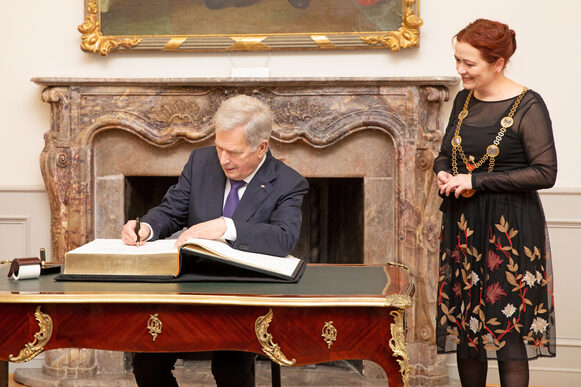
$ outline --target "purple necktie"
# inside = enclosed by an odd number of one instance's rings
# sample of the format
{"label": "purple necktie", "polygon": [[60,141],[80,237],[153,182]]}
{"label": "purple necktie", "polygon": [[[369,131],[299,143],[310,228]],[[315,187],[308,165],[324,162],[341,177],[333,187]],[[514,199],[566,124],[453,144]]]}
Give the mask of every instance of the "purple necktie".
{"label": "purple necktie", "polygon": [[231,218],[239,202],[238,189],[242,187],[246,182],[242,180],[234,180],[230,179],[231,189],[226,199],[223,211],[223,216],[226,217]]}

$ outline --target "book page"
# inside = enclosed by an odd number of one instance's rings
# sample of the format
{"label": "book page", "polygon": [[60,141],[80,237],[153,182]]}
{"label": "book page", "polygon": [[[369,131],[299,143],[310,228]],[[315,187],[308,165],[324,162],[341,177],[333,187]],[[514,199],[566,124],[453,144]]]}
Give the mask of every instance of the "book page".
{"label": "book page", "polygon": [[270,272],[282,274],[291,277],[297,267],[302,261],[292,256],[280,257],[262,254],[247,252],[234,249],[221,240],[192,239],[185,242],[181,247],[191,248],[195,249],[195,246],[199,246],[208,251],[228,260],[242,264],[251,267],[262,269]]}
{"label": "book page", "polygon": [[153,242],[147,242],[139,247],[126,245],[121,239],[96,239],[69,252],[72,253],[102,254],[127,255],[133,255],[137,254],[141,255],[175,253],[177,254],[178,249],[174,247],[175,240],[173,239],[151,241]]}

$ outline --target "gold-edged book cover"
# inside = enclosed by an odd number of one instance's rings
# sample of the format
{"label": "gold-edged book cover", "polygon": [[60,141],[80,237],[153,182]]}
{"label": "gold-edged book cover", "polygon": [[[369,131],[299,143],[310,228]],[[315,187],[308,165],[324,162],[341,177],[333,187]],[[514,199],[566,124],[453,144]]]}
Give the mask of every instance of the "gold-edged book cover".
{"label": "gold-edged book cover", "polygon": [[66,253],[64,274],[103,275],[131,275],[154,276],[178,276],[180,271],[180,263],[178,249],[173,246],[176,240],[160,240],[153,242],[148,242],[139,247],[125,245],[121,239],[96,239],[88,243]]}
{"label": "gold-edged book cover", "polygon": [[[292,256],[282,257],[247,252],[234,249],[222,240],[191,239],[187,241],[178,248],[174,247],[175,240],[159,240],[145,243],[139,247],[125,245],[121,239],[96,239],[65,254],[65,263],[64,276],[72,275],[91,276],[143,276],[176,277],[182,275],[183,262],[193,263],[187,267],[195,273],[198,266],[200,271],[208,270],[208,266],[201,267],[206,263],[210,262],[279,278],[285,280],[295,280],[301,275],[304,264],[303,260]],[[220,271],[225,271],[218,266],[213,274],[220,275]]]}

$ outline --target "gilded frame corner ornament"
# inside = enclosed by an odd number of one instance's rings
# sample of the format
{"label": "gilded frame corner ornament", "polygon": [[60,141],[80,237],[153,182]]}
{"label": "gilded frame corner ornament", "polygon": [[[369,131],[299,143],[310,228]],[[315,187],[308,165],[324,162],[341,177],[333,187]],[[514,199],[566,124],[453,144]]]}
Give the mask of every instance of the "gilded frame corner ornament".
{"label": "gilded frame corner ornament", "polygon": [[269,325],[273,318],[273,312],[270,307],[268,312],[266,315],[258,317],[255,322],[255,333],[265,355],[277,364],[284,366],[292,366],[296,364],[296,359],[289,360],[283,353],[279,345],[273,342],[273,337],[268,331]]}
{"label": "gilded frame corner ornament", "polygon": [[16,357],[10,353],[9,357],[9,361],[14,362],[26,362],[31,360],[43,351],[50,339],[52,334],[53,326],[52,318],[47,314],[41,312],[41,308],[39,305],[34,314],[39,326],[39,331],[34,334],[34,339],[32,342],[25,344],[24,348],[19,353]]}
{"label": "gilded frame corner ornament", "polygon": [[[131,50],[174,52],[259,51],[294,50],[381,49],[389,49],[394,52],[406,48],[419,46],[420,31],[423,21],[419,16],[419,0],[391,0],[389,15],[395,18],[389,23],[390,27],[376,27],[378,30],[365,30],[337,32],[322,32],[314,26],[310,26],[313,32],[290,32],[276,33],[253,30],[238,34],[226,33],[203,33],[197,32],[177,34],[173,32],[156,35],[153,31],[134,34],[104,35],[103,31],[102,9],[108,12],[108,4],[116,0],[83,0],[85,4],[85,21],[77,27],[81,35],[81,48],[85,51],[99,54],[105,56],[120,49]],[[219,19],[216,24],[227,24],[235,21]],[[401,12],[401,24],[398,28],[393,25],[400,17]],[[374,5],[374,1],[368,1],[366,5]],[[364,0],[356,0],[361,4],[365,4]]]}
{"label": "gilded frame corner ornament", "polygon": [[402,48],[414,47],[419,46],[419,37],[420,33],[419,29],[423,23],[423,21],[415,11],[416,0],[403,0],[402,25],[397,31],[389,31],[384,34],[376,34],[361,36],[361,40],[367,44],[373,46],[387,47],[393,51],[398,51]]}
{"label": "gilded frame corner ornament", "polygon": [[393,353],[393,357],[400,357],[397,360],[400,366],[400,374],[401,374],[404,387],[409,386],[409,361],[406,344],[404,320],[404,310],[395,310],[390,312],[390,315],[394,317],[394,322],[390,325],[391,337],[388,344]]}
{"label": "gilded frame corner ornament", "polygon": [[112,37],[103,36],[101,32],[101,25],[99,12],[99,8],[97,5],[97,0],[90,0],[87,2],[86,17],[84,23],[78,26],[78,31],[82,34],[81,39],[82,39],[81,48],[85,51],[97,53],[103,56],[107,56],[112,50],[116,50],[120,47],[132,48],[137,46],[143,39],[139,37],[120,39]]}

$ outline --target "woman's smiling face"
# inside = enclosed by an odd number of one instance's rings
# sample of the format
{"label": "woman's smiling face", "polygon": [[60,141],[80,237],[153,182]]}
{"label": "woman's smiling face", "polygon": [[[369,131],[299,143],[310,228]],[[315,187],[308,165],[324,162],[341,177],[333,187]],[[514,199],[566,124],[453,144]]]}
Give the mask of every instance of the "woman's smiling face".
{"label": "woman's smiling face", "polygon": [[494,63],[488,63],[482,56],[478,49],[467,43],[458,41],[455,45],[455,53],[456,69],[462,80],[464,88],[470,90],[484,90],[489,86],[498,74],[502,71],[503,63],[499,63],[500,59]]}

